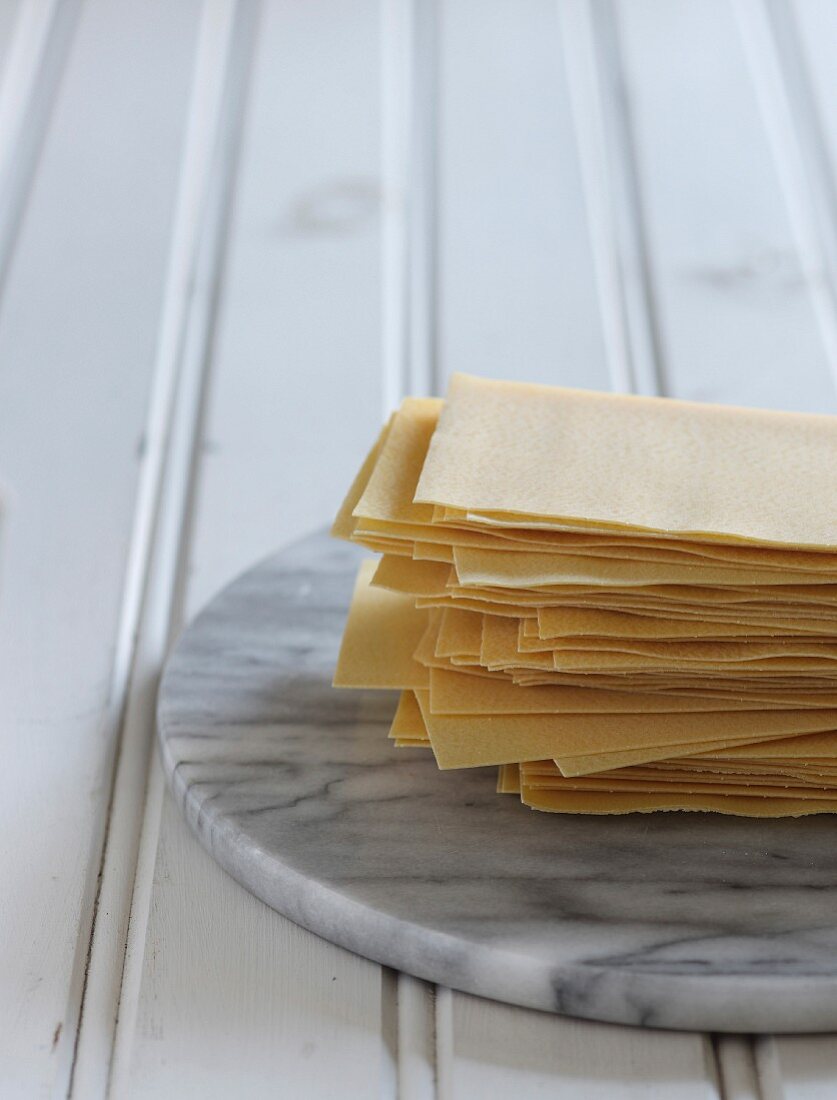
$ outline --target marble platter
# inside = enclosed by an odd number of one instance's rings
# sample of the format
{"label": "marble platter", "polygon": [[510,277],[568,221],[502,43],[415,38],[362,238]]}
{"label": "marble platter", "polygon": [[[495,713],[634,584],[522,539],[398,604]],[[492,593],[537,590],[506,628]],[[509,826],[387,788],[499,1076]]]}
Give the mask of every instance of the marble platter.
{"label": "marble platter", "polygon": [[333,690],[330,683],[359,554],[319,533],[255,566],[220,593],[183,634],[169,661],[159,691],[159,736],[165,771],[185,817],[212,856],[246,888],[297,923],[350,950],[422,978],[502,1001],[585,1018],[657,1027],[723,1031],[805,1031],[837,1029],[837,818],[826,815],[795,820],[766,821],[705,814],[655,814],[597,818],[538,814],[495,792],[496,769],[440,773],[426,750],[394,750],[386,736],[395,695]]}

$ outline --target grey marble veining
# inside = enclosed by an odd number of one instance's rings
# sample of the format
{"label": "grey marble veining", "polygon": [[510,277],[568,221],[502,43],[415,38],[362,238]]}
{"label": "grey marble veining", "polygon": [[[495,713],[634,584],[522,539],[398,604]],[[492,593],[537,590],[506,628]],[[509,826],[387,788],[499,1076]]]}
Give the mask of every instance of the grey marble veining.
{"label": "grey marble veining", "polygon": [[359,554],[318,534],[258,565],[220,594],[183,634],[164,673],[159,700],[159,733],[163,761],[175,796],[202,843],[228,872],[271,906],[329,940],[395,968],[484,996],[560,1013],[630,1024],[708,1030],[805,1031],[837,1029],[837,818],[827,815],[796,820],[763,821],[684,813],[595,818],[534,813],[512,796],[495,795],[496,770],[439,773],[428,752],[393,749],[386,737],[395,695],[332,690],[330,682]]}

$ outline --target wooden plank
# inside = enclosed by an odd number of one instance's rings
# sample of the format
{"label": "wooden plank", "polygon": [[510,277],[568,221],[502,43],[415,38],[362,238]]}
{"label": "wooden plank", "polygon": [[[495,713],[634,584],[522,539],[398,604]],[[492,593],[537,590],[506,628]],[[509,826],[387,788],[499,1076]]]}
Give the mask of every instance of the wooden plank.
{"label": "wooden plank", "polygon": [[586,212],[556,5],[536,0],[453,0],[440,6],[439,51],[438,320],[439,381],[443,389],[450,371],[463,370],[494,377],[523,379],[606,389],[608,372],[597,294],[597,276],[586,225]]}
{"label": "wooden plank", "polygon": [[8,274],[0,317],[0,474],[9,489],[0,591],[0,719],[6,763],[0,780],[0,824],[5,904],[0,905],[0,1026],[3,1036],[3,1092],[11,1096],[67,1092],[123,686],[118,672],[129,662],[132,624],[123,597],[151,376],[151,364],[178,162],[195,5],[144,4],[91,0],[82,13]]}
{"label": "wooden plank", "polygon": [[0,23],[0,117],[0,288],[5,280],[11,255],[22,220],[32,181],[78,19],[81,0],[30,0],[26,5],[13,2],[4,5]]}
{"label": "wooden plank", "polygon": [[[797,78],[807,86],[808,108],[812,114],[814,130],[819,136],[825,161],[822,169],[829,176],[832,192],[837,185],[837,104],[833,91],[833,45],[837,31],[837,10],[831,0],[784,0],[779,5],[774,1],[770,7],[785,15],[780,27],[787,31],[789,23],[802,69]],[[834,213],[832,208],[831,215],[833,221]]]}
{"label": "wooden plank", "polygon": [[285,920],[246,893],[216,865],[194,839],[166,793],[156,856],[143,986],[139,1001],[129,1080],[115,1079],[123,1096],[178,1097],[197,1090],[208,1097],[257,1096],[274,1092],[286,1096],[332,1097],[338,1088],[348,1096],[376,1096],[381,1072],[380,1005],[380,969],[326,944]]}
{"label": "wooden plank", "polygon": [[0,81],[1,83],[6,70],[6,65],[14,36],[23,6],[23,0],[10,0],[0,6]]}
{"label": "wooden plank", "polygon": [[757,1040],[757,1060],[762,1100],[830,1100],[834,1096],[837,1077],[837,1059],[835,1055],[835,1037],[831,1035],[799,1036],[767,1037]]}
{"label": "wooden plank", "polygon": [[618,1100],[660,1096],[706,1100],[717,1100],[719,1094],[714,1083],[712,1055],[708,1038],[685,1034],[635,1029],[560,1018],[459,994],[454,996],[453,1021],[453,1059],[450,1091],[440,1095],[440,1099],[477,1096],[491,1100],[517,1095],[572,1100],[582,1095],[590,1100]]}
{"label": "wooden plank", "polygon": [[[214,364],[184,602],[187,619],[225,581],[264,553],[328,519],[381,419],[379,156],[379,8],[372,0],[354,0],[350,5],[298,4],[282,0],[264,7],[243,144]],[[149,797],[131,920],[131,934],[115,1054],[113,1087],[117,1096],[179,1095],[198,1086],[206,1096],[282,1091],[292,1096],[375,1095],[395,1079],[392,1036],[381,1013],[395,998],[379,967],[328,945],[281,918],[243,891],[199,849],[154,774]]]}
{"label": "wooden plank", "polygon": [[638,0],[618,7],[618,21],[654,281],[670,392],[686,398],[823,412],[837,407],[817,318],[808,273],[801,261],[787,203],[732,7],[724,0],[658,2]]}

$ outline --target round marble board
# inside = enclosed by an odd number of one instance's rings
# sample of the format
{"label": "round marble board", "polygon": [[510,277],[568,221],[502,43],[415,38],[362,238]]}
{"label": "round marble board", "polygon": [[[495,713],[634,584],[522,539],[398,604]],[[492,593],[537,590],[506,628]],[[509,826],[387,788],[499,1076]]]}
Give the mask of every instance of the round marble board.
{"label": "round marble board", "polygon": [[429,751],[395,749],[386,738],[396,694],[332,689],[331,679],[360,553],[319,533],[261,563],[223,590],[184,633],[165,669],[159,700],[159,734],[164,765],[177,801],[202,843],[226,870],[270,906],[327,939],[394,968],[471,993],[558,1013],[646,1026],[724,1031],[804,1031],[837,1029],[837,818],[828,815],[771,821],[691,812],[599,817],[533,813],[514,796],[495,794],[496,768],[440,773]]}

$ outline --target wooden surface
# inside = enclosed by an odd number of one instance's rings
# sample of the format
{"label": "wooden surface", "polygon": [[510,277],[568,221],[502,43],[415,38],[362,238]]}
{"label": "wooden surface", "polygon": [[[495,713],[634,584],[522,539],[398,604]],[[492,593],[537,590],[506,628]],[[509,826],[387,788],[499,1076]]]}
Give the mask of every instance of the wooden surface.
{"label": "wooden surface", "polygon": [[451,370],[805,410],[837,409],[837,111],[833,88],[837,8],[830,0],[332,0],[3,0],[0,18],[0,728],[8,762],[0,775],[0,1092],[2,1096],[332,1096],[451,1100],[514,1095],[814,1100],[837,1092],[837,1043],[831,1038],[730,1038],[645,1032],[555,1019],[424,986],[318,941],[265,908],[228,879],[198,846],[167,800],[152,751],[154,681],[173,634],[221,584],[261,555],[329,518],[383,413],[405,392],[441,391]]}

